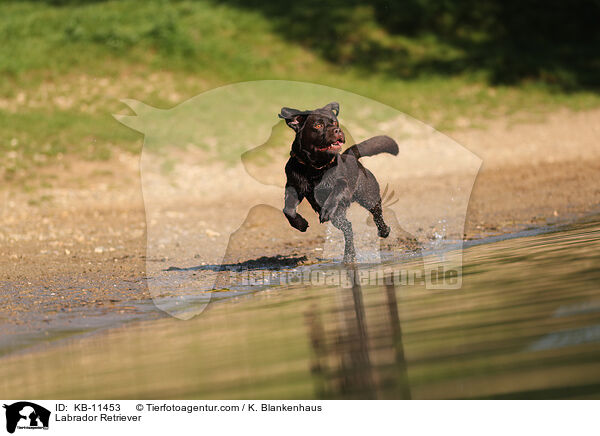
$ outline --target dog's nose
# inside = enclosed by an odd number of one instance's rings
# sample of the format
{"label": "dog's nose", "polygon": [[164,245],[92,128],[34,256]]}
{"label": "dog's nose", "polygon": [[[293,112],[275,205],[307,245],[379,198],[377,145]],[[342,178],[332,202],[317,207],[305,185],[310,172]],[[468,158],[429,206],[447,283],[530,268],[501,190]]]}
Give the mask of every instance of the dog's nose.
{"label": "dog's nose", "polygon": [[339,127],[336,127],[333,131],[334,134],[336,135],[340,135],[342,131],[341,130]]}

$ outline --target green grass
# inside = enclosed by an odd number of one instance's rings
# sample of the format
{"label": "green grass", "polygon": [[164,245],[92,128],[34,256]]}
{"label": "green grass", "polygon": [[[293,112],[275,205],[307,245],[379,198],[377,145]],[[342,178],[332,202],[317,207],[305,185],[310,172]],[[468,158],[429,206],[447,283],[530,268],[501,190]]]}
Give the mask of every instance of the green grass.
{"label": "green grass", "polygon": [[[600,105],[600,97],[591,91],[563,92],[545,85],[530,83],[516,87],[488,85],[485,71],[471,71],[452,75],[427,72],[409,77],[399,68],[398,73],[390,72],[390,65],[410,65],[426,59],[451,61],[465,54],[428,35],[411,38],[389,34],[375,22],[368,9],[357,9],[350,22],[356,34],[341,49],[340,60],[351,44],[377,43],[382,53],[369,53],[373,60],[372,69],[362,64],[334,61],[308,44],[285,37],[278,28],[281,23],[257,10],[216,4],[210,1],[124,1],[86,2],[2,2],[0,8],[0,157],[5,178],[15,178],[51,161],[58,155],[90,159],[108,159],[114,147],[136,152],[141,147],[141,136],[116,122],[110,115],[116,112],[128,113],[119,99],[131,97],[162,108],[171,107],[201,92],[223,84],[260,79],[285,79],[311,82],[340,88],[375,99],[444,130],[449,130],[467,121],[480,126],[485,120],[517,113],[543,113],[560,107],[583,109]],[[350,53],[356,57],[356,46]]]}

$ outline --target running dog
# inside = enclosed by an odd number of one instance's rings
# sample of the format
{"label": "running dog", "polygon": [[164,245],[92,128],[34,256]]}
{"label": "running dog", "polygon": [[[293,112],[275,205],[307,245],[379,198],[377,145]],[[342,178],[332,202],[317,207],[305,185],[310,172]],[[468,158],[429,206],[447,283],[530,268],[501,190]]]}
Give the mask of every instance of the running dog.
{"label": "running dog", "polygon": [[345,242],[344,263],[354,263],[356,256],[352,226],[346,215],[347,210],[352,202],[356,202],[366,209],[372,214],[380,237],[385,238],[389,235],[390,229],[383,219],[379,184],[374,175],[360,163],[359,158],[385,153],[398,155],[398,144],[388,136],[377,136],[352,146],[340,154],[345,140],[345,136],[338,123],[339,103],[332,102],[322,108],[306,111],[283,107],[279,115],[296,134],[291,147],[290,157],[285,168],[287,179],[285,193],[285,205],[283,211],[291,226],[302,232],[306,231],[308,223],[295,209],[305,197],[319,217],[321,223],[329,221],[338,229],[343,232]]}

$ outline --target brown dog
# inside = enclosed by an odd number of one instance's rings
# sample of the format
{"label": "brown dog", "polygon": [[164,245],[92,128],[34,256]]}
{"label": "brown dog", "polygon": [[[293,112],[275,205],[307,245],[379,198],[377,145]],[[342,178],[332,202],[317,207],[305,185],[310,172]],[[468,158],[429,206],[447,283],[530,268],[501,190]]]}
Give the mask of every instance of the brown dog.
{"label": "brown dog", "polygon": [[390,231],[383,218],[379,185],[373,174],[359,162],[359,158],[383,153],[398,154],[398,145],[394,140],[386,136],[377,136],[350,147],[344,153],[339,154],[346,139],[338,123],[339,104],[334,102],[319,109],[304,111],[284,107],[279,115],[296,133],[289,159],[285,168],[287,178],[284,213],[291,225],[302,232],[306,231],[308,223],[295,209],[305,197],[318,215],[321,223],[331,221],[334,226],[343,232],[345,241],[344,262],[348,263],[356,261],[352,225],[346,216],[346,211],[352,202],[357,202],[372,214],[380,237],[386,238]]}

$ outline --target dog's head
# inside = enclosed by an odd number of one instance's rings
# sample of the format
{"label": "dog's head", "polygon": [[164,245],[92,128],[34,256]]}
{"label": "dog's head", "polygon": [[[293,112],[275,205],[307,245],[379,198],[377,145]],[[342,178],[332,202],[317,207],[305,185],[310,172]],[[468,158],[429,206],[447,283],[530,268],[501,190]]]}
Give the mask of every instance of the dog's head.
{"label": "dog's head", "polygon": [[302,158],[306,159],[311,162],[316,163],[331,160],[334,155],[340,152],[345,141],[345,136],[339,125],[337,117],[339,113],[339,104],[334,102],[321,108],[308,111],[302,111],[295,109],[284,107],[278,117],[285,119],[287,125],[296,132],[296,137],[292,146],[292,151]]}

